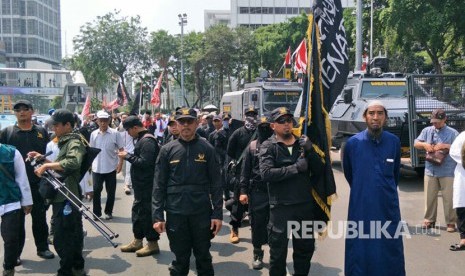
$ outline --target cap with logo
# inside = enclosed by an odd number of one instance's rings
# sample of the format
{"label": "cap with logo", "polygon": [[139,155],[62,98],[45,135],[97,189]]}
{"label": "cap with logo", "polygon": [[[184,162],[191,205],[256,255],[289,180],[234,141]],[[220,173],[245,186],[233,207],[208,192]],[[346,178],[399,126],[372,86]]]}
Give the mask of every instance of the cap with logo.
{"label": "cap with logo", "polygon": [[176,116],[173,114],[171,114],[168,119],[168,125],[169,125],[176,122]]}
{"label": "cap with logo", "polygon": [[270,124],[271,122],[271,118],[268,116],[264,116],[266,115],[262,116],[261,116],[258,121],[258,125],[265,124]]}
{"label": "cap with logo", "polygon": [[176,111],[176,120],[183,119],[183,118],[196,119],[197,117],[197,113],[194,109],[190,108],[181,108]]}
{"label": "cap with logo", "polygon": [[50,118],[50,122],[54,125],[58,123],[66,124],[67,122],[74,123],[75,119],[74,118],[74,114],[70,111],[66,109],[57,109]]}
{"label": "cap with logo", "polygon": [[244,115],[250,115],[255,116],[253,115],[258,115],[258,112],[255,107],[251,106],[247,107],[249,108],[244,109]]}
{"label": "cap with logo", "polygon": [[231,119],[231,115],[228,113],[227,112],[223,113],[223,117],[222,115],[223,120],[227,120]]}
{"label": "cap with logo", "polygon": [[432,113],[430,122],[434,123],[435,122],[439,122],[445,119],[446,119],[446,114],[444,110],[442,109],[435,109]]}
{"label": "cap with logo", "polygon": [[100,119],[106,119],[110,118],[110,115],[106,112],[102,110],[100,111],[98,111],[96,115],[97,118]]}
{"label": "cap with logo", "polygon": [[30,101],[26,100],[19,100],[14,104],[13,109],[17,109],[21,106],[24,106],[30,109],[33,109],[32,103]]}

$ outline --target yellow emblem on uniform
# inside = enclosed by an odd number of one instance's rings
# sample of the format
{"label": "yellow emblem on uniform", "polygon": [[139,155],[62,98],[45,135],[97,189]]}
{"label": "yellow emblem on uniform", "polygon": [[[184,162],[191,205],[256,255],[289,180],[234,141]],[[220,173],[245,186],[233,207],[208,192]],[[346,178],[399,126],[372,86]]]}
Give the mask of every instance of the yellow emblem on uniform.
{"label": "yellow emblem on uniform", "polygon": [[188,108],[184,108],[183,110],[182,108],[182,115],[189,115],[189,109]]}
{"label": "yellow emblem on uniform", "polygon": [[281,107],[279,110],[279,113],[282,114],[282,115],[287,113],[287,111],[285,107]]}
{"label": "yellow emblem on uniform", "polygon": [[205,158],[205,154],[203,153],[199,153],[197,159],[194,160],[197,162],[206,162]]}
{"label": "yellow emblem on uniform", "polygon": [[43,139],[43,134],[39,132],[38,132],[37,136],[39,139]]}
{"label": "yellow emblem on uniform", "polygon": [[260,120],[261,122],[262,123],[266,123],[267,121],[267,119],[264,115],[263,118],[262,116]]}

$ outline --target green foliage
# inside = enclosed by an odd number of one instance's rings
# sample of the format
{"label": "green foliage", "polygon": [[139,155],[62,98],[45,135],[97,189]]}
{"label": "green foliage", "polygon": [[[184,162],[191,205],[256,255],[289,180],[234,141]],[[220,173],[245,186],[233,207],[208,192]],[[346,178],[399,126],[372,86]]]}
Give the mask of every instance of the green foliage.
{"label": "green foliage", "polygon": [[55,109],[59,109],[62,108],[63,104],[63,97],[61,96],[56,96],[51,100],[50,105],[50,107]]}

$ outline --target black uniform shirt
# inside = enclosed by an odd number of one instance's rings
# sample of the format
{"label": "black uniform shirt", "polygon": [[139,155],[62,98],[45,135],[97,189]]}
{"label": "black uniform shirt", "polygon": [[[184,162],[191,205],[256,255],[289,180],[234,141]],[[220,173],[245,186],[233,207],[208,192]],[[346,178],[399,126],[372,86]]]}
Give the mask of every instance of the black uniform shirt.
{"label": "black uniform shirt", "polygon": [[152,205],[153,218],[154,222],[160,221],[164,221],[164,217],[163,210],[169,213],[185,215],[198,214],[204,212],[212,212],[211,219],[222,219],[222,189],[218,163],[215,159],[215,155],[214,148],[209,144],[207,140],[196,135],[194,139],[188,142],[184,141],[180,138],[169,143],[163,146],[157,159],[154,182]]}
{"label": "black uniform shirt", "polygon": [[[28,152],[35,151],[41,154],[46,154],[46,146],[49,141],[49,137],[47,131],[42,127],[35,125],[34,124],[30,130],[22,130],[16,125],[10,126],[4,129],[0,132],[0,143],[11,145],[15,147],[21,154],[24,161],[27,157]],[[26,164],[26,170],[29,182],[32,183],[39,183],[40,178],[36,176],[33,168],[28,161]]]}

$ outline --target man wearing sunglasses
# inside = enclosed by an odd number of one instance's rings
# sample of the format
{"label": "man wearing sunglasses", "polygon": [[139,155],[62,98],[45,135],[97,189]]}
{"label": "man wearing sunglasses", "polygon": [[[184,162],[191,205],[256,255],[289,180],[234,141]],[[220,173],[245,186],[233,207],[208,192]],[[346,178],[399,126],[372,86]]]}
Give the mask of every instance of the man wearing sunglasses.
{"label": "man wearing sunglasses", "polygon": [[[14,146],[21,154],[25,161],[28,153],[34,151],[45,155],[46,147],[49,140],[48,132],[43,128],[32,123],[32,117],[34,110],[31,102],[27,100],[18,100],[13,107],[17,119],[17,123],[4,129],[0,133],[0,143]],[[46,208],[45,203],[39,192],[39,186],[40,178],[34,174],[34,170],[29,161],[26,161],[26,170],[31,190],[33,201],[33,207],[31,212],[32,222],[32,230],[37,251],[38,256],[45,259],[50,259],[54,258],[54,254],[49,249],[47,240],[48,236],[48,226],[46,220]],[[21,213],[21,223],[19,235],[20,239],[20,246],[18,250],[17,265],[21,264],[20,256],[24,247],[25,239],[25,214]]]}
{"label": "man wearing sunglasses", "polygon": [[[263,182],[268,182],[270,213],[268,228],[268,241],[270,248],[270,275],[286,275],[286,260],[288,248],[289,227],[290,223],[301,225],[300,229],[305,224],[313,222],[316,205],[311,193],[312,184],[309,174],[319,174],[324,167],[320,157],[315,151],[310,140],[305,136],[298,138],[292,134],[292,128],[297,125],[290,110],[284,106],[272,111],[271,116],[272,120],[271,127],[275,133],[260,146],[259,161],[260,172]],[[310,235],[305,235],[301,229],[295,234],[293,230],[292,238],[294,269],[294,275],[308,275],[310,268],[310,263],[314,250],[314,237]]]}

